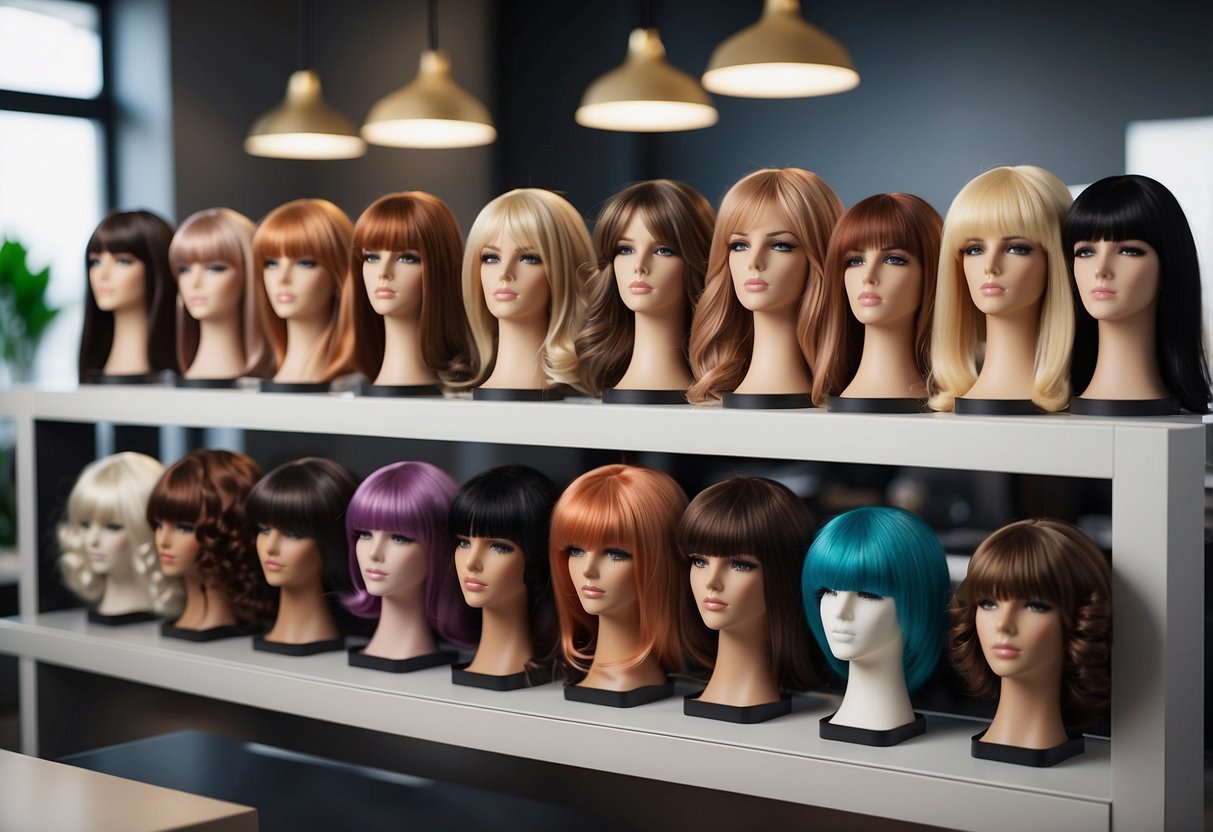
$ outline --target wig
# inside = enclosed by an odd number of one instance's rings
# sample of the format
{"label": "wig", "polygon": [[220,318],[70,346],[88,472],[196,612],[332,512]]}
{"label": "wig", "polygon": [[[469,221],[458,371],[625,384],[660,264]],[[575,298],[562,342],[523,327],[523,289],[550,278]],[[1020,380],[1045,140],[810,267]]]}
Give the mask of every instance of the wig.
{"label": "wig", "polygon": [[[1210,376],[1205,350],[1200,276],[1197,249],[1187,218],[1173,194],[1162,184],[1141,174],[1108,177],[1089,186],[1074,202],[1065,218],[1063,234],[1071,276],[1073,272],[1073,251],[1077,242],[1140,240],[1150,244],[1158,254],[1160,271],[1155,332],[1159,369],[1164,385],[1188,412],[1207,413],[1210,394]],[[1093,376],[1098,350],[1098,324],[1083,305],[1075,284],[1071,282],[1077,318],[1071,377],[1075,392],[1084,390]]]}
{"label": "wig", "polygon": [[146,521],[154,527],[156,523],[187,523],[194,526],[199,549],[196,565],[205,587],[215,587],[229,603],[237,618],[246,621],[265,621],[273,616],[274,596],[264,581],[256,551],[254,529],[245,519],[245,500],[262,473],[254,460],[245,454],[222,450],[198,449],[189,453],[166,470],[152,489],[146,508]]}
{"label": "wig", "polygon": [[[677,527],[678,547],[685,557],[727,557],[744,554],[757,559],[763,574],[763,592],[767,615],[768,650],[781,690],[807,690],[813,685],[808,630],[796,580],[814,531],[814,520],[804,503],[786,487],[766,478],[737,476],[709,487],[692,500]],[[683,594],[690,601],[682,606],[683,632],[690,659],[710,669],[715,666],[717,645],[715,634],[704,624],[693,598]]]}
{"label": "wig", "polygon": [[644,467],[616,464],[596,468],[575,479],[559,498],[553,513],[550,543],[551,576],[560,629],[561,653],[566,664],[578,671],[589,670],[597,645],[598,619],[583,609],[568,568],[568,549],[574,546],[589,550],[619,548],[633,555],[640,620],[639,646],[635,654],[621,664],[627,668],[636,667],[652,654],[667,673],[678,669],[680,662],[678,610],[686,579],[683,568],[685,562],[677,553],[676,526],[688,503],[684,491],[667,473]]}
{"label": "wig", "polygon": [[[710,205],[702,195],[688,185],[667,179],[636,182],[611,198],[602,209],[594,229],[593,243],[598,262],[587,283],[588,312],[586,326],[575,342],[586,390],[597,397],[606,388],[614,387],[624,375],[631,360],[635,333],[635,314],[627,307],[619,293],[614,267],[615,254],[620,238],[634,215],[639,217],[653,237],[671,246],[684,261],[683,289],[685,297],[685,319],[689,327],[695,306],[703,290],[713,224],[713,213]],[[684,361],[688,348],[688,334],[683,343]]]}
{"label": "wig", "polygon": [[931,348],[930,407],[938,411],[952,411],[955,398],[966,394],[978,377],[976,358],[979,340],[985,337],[985,317],[972,302],[963,267],[963,251],[966,240],[991,236],[1023,236],[1042,247],[1047,257],[1047,270],[1034,363],[1034,384],[1031,400],[1044,411],[1058,411],[1068,406],[1070,387],[1068,369],[1074,334],[1074,310],[1066,258],[1061,241],[1061,222],[1072,201],[1068,189],[1055,175],[1039,167],[1022,166],[995,168],[969,181],[951,203],[943,227]]}
{"label": "wig", "polygon": [[465,386],[478,386],[492,371],[496,356],[498,323],[490,313],[484,299],[480,276],[482,249],[502,232],[507,233],[517,244],[536,253],[546,268],[550,291],[548,328],[538,361],[550,385],[567,385],[583,390],[574,341],[584,322],[584,302],[581,296],[582,277],[593,258],[592,244],[583,219],[574,207],[559,195],[547,190],[529,188],[512,190],[494,199],[483,208],[469,232],[463,258],[462,281],[464,302],[475,346],[474,364],[476,373]]}
{"label": "wig", "polygon": [[262,219],[253,237],[253,252],[257,284],[262,287],[256,294],[260,320],[273,348],[276,365],[281,366],[287,351],[287,323],[275,314],[264,286],[264,262],[272,258],[312,258],[328,272],[332,278],[333,307],[322,340],[326,356],[325,381],[352,369],[353,335],[349,328],[350,316],[341,314],[339,306],[345,284],[349,281],[348,271],[353,227],[348,217],[333,203],[320,199],[297,199],[277,207]]}
{"label": "wig", "polygon": [[[244,376],[266,377],[272,373],[273,357],[257,312],[258,296],[265,292],[258,280],[258,271],[254,266],[252,241],[256,225],[245,216],[229,208],[213,208],[194,213],[182,222],[172,239],[168,254],[173,276],[179,275],[183,268],[195,263],[221,262],[230,266],[238,272],[243,288],[241,307],[241,332],[245,361]],[[177,304],[177,359],[183,374],[194,363],[200,339],[200,323],[188,313],[184,304]]]}
{"label": "wig", "polygon": [[356,552],[356,545],[360,531],[378,530],[405,535],[426,545],[427,569],[425,579],[425,615],[432,628],[446,639],[462,646],[474,646],[479,633],[480,613],[466,606],[458,583],[453,558],[455,543],[448,531],[448,513],[458,485],[445,472],[427,462],[402,461],[380,468],[362,482],[349,500],[345,520],[345,546],[348,552],[348,571],[355,589],[342,600],[348,610],[362,618],[375,619],[380,615],[382,599],[367,592]]}
{"label": "wig", "polygon": [[469,480],[456,494],[450,508],[449,532],[452,539],[458,536],[505,539],[517,544],[525,561],[523,579],[527,595],[528,617],[535,660],[551,655],[556,645],[557,625],[553,601],[549,553],[549,532],[552,510],[559,493],[555,485],[547,476],[532,468],[520,465],[506,465],[487,470]]}
{"label": "wig", "polygon": [[253,486],[247,497],[245,512],[248,524],[255,529],[265,526],[315,541],[323,562],[323,583],[326,591],[332,592],[348,588],[348,571],[346,565],[346,543],[343,517],[357,484],[356,477],[345,467],[331,460],[317,457],[305,457],[281,465],[269,472]]}
{"label": "wig", "polygon": [[985,697],[997,696],[1001,681],[986,662],[976,629],[976,611],[981,600],[1023,599],[1048,603],[1060,611],[1064,656],[1061,697],[1062,716],[1065,724],[1081,724],[1099,713],[1110,702],[1110,654],[1112,634],[1110,565],[1101,551],[1080,529],[1066,522],[1052,519],[1031,519],[1014,522],[992,533],[977,549],[970,561],[966,578],[956,590],[951,605],[950,657],[954,666],[973,694]]}
{"label": "wig", "polygon": [[825,291],[816,296],[822,306],[810,314],[819,323],[817,355],[812,395],[814,405],[823,406],[827,397],[839,395],[854,377],[859,367],[864,343],[864,327],[852,312],[845,284],[846,256],[849,251],[890,248],[904,249],[920,264],[922,276],[922,299],[915,318],[914,335],[914,359],[924,380],[929,373],[930,344],[942,222],[937,212],[924,200],[911,194],[891,193],[871,196],[856,204],[842,215],[832,234],[826,258]]}
{"label": "wig", "polygon": [[150,493],[164,470],[160,462],[141,453],[120,452],[92,462],[83,469],[70,493],[65,516],[57,529],[61,555],[58,563],[66,586],[85,601],[96,602],[104,595],[106,578],[92,571],[85,543],[84,526],[93,523],[119,525],[126,531],[130,547],[131,569],[135,579],[147,589],[149,606],[160,614],[172,614],[179,611],[184,600],[184,592],[180,582],[166,578],[162,572],[155,547],[153,531],[146,518],[146,509]]}
{"label": "wig", "polygon": [[719,399],[723,393],[732,391],[744,380],[751,358],[754,336],[753,316],[736,296],[729,263],[729,243],[732,235],[768,206],[774,205],[799,244],[809,266],[805,293],[797,313],[797,339],[807,365],[811,368],[815,360],[816,321],[810,315],[822,305],[820,297],[824,291],[826,254],[830,235],[843,209],[840,200],[828,184],[814,173],[797,168],[759,170],[744,177],[727,192],[721,204],[711,243],[705,289],[692,322],[690,341],[690,365],[696,380],[688,391],[688,399],[695,404]]}
{"label": "wig", "polygon": [[[148,322],[147,345],[149,366],[153,374],[167,369],[178,370],[175,352],[174,311],[177,295],[176,284],[168,255],[173,229],[166,221],[151,212],[139,210],[126,212],[112,211],[104,217],[91,236],[86,247],[86,274],[90,258],[102,252],[131,254],[143,264],[145,276],[145,300]],[[99,308],[90,287],[86,290],[85,309],[78,365],[80,381],[84,381],[102,370],[108,358],[114,334],[114,314]]]}
{"label": "wig", "polygon": [[894,599],[898,621],[904,639],[903,666],[908,690],[913,691],[929,678],[943,650],[950,585],[945,552],[931,527],[918,517],[901,509],[877,506],[856,508],[834,518],[822,528],[808,552],[802,577],[803,600],[810,629],[834,669],[845,678],[848,664],[835,658],[829,648],[820,613],[820,594],[822,590],[867,592]]}
{"label": "wig", "polygon": [[343,331],[354,333],[353,362],[357,370],[374,379],[384,360],[385,334],[384,319],[373,310],[361,275],[367,251],[417,252],[421,260],[423,278],[420,325],[423,361],[448,385],[466,383],[475,373],[472,340],[459,283],[462,243],[458,222],[445,201],[425,192],[415,191],[387,194],[369,205],[354,226],[348,278],[343,288],[342,313],[348,318]]}

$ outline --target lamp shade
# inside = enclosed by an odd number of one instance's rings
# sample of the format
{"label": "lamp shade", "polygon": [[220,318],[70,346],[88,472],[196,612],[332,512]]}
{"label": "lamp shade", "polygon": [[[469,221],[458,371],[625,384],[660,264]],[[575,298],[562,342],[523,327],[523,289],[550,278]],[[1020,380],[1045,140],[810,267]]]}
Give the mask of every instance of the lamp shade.
{"label": "lamp shade", "polygon": [[454,82],[451,76],[449,60],[443,51],[429,50],[422,53],[418,75],[411,83],[379,100],[370,110],[361,131],[367,142],[379,145],[416,148],[450,148],[480,146],[492,143],[497,137],[488,109],[477,99]]}
{"label": "lamp shade", "polygon": [[586,90],[574,117],[578,124],[598,129],[637,132],[663,132],[705,128],[717,123],[718,114],[705,90],[694,78],[670,65],[665,58],[665,50],[656,29],[637,28],[630,33],[627,57],[622,65],[596,79]]}
{"label": "lamp shade", "polygon": [[263,115],[254,122],[244,143],[244,150],[251,155],[295,159],[343,159],[363,156],[366,151],[365,143],[356,133],[353,124],[324,101],[319,76],[313,70],[298,70],[290,76],[284,102]]}
{"label": "lamp shade", "polygon": [[784,98],[826,95],[848,91],[859,84],[860,77],[845,46],[835,38],[808,23],[801,17],[799,0],[767,0],[761,20],[724,40],[714,51],[702,79],[703,85],[712,92],[732,96],[762,98]]}

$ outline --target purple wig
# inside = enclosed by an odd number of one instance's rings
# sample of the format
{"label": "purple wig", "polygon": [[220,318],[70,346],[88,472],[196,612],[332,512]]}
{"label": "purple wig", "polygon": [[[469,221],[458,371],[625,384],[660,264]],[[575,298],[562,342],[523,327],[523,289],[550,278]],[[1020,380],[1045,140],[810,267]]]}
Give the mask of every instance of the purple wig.
{"label": "purple wig", "polygon": [[356,554],[356,545],[360,531],[377,530],[401,534],[425,544],[427,548],[427,572],[424,591],[426,617],[433,629],[443,638],[461,646],[475,646],[479,637],[480,613],[465,604],[454,566],[455,543],[448,530],[448,512],[457,489],[455,481],[439,468],[425,462],[405,461],[391,464],[377,470],[365,479],[354,493],[345,516],[350,570],[354,591],[342,599],[348,611],[363,618],[374,619],[380,616],[382,599],[367,592]]}

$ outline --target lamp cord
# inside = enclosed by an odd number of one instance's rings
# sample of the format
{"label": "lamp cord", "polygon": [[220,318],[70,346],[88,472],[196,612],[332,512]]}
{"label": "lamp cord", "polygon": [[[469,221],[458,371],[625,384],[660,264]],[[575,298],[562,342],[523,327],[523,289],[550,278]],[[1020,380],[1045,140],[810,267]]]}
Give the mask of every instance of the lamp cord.
{"label": "lamp cord", "polygon": [[298,69],[303,70],[313,69],[314,26],[312,0],[299,0],[297,7],[298,34],[297,43],[297,59]]}
{"label": "lamp cord", "polygon": [[438,31],[437,8],[437,0],[428,0],[427,7],[428,49],[435,52],[438,48]]}

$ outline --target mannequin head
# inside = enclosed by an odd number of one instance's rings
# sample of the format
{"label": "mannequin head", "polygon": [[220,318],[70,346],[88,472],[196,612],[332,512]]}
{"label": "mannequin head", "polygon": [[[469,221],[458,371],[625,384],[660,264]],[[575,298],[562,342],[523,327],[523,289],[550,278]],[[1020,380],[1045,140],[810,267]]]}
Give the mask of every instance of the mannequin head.
{"label": "mannequin head", "polygon": [[[354,361],[358,370],[374,379],[383,362],[385,345],[384,315],[409,317],[419,321],[424,362],[447,384],[466,381],[473,373],[470,335],[459,283],[462,243],[458,222],[444,201],[426,192],[414,191],[384,195],[371,204],[355,223],[349,265],[350,279],[343,288],[342,309],[350,319],[349,330],[355,333]],[[378,260],[385,251],[405,258],[404,267],[418,260],[414,284],[405,273],[395,280],[401,290],[395,298],[371,299],[379,280]]]}
{"label": "mannequin head", "polygon": [[[1137,240],[1151,245],[1158,257],[1155,334],[1159,368],[1165,386],[1187,411],[1208,413],[1210,378],[1204,346],[1200,275],[1196,247],[1188,221],[1178,201],[1163,184],[1141,175],[1110,176],[1091,185],[1076,198],[1064,222],[1064,242],[1073,274],[1076,246],[1081,242],[1120,241]],[[1098,323],[1087,305],[1090,301],[1074,284],[1076,332],[1071,374],[1075,392],[1081,392],[1091,380],[1098,349]]]}
{"label": "mannequin head", "polygon": [[[114,305],[132,295],[140,298],[147,315],[147,352],[151,372],[178,368],[175,353],[174,313],[176,287],[168,255],[173,228],[157,215],[146,211],[114,211],[104,217],[90,238],[86,248],[86,272],[89,276],[90,287],[86,295],[84,321],[79,359],[79,373],[81,381],[101,370],[106,363],[114,334]],[[136,284],[98,302],[95,285],[96,266],[122,270]],[[141,271],[142,284],[138,285],[136,271]],[[102,266],[103,256],[108,261]]]}
{"label": "mannequin head", "polygon": [[[748,579],[753,572],[762,583],[761,599],[765,607],[768,653],[778,676],[779,686],[785,690],[806,690],[813,684],[806,623],[796,580],[813,533],[813,518],[802,501],[783,485],[765,478],[738,476],[707,488],[691,501],[678,526],[678,543],[681,553],[690,560],[691,582],[695,586],[696,570],[703,568],[696,561],[727,560],[737,555],[758,566],[744,574]],[[716,659],[716,638],[711,631],[725,628],[708,622],[698,607],[703,597],[689,597],[690,603],[683,606],[683,629],[688,653],[695,662],[712,669]]]}
{"label": "mannequin head", "polygon": [[951,605],[950,657],[954,666],[975,696],[994,697],[999,691],[1000,679],[984,656],[977,619],[983,601],[1040,602],[1056,610],[1060,617],[1063,665],[1060,696],[1063,719],[1068,724],[1081,724],[1105,708],[1110,698],[1111,596],[1110,568],[1106,557],[1082,531],[1067,522],[1049,519],[1031,519],[1014,522],[994,532],[979,546],[970,561],[966,578],[956,590]]}
{"label": "mannequin head", "polygon": [[[287,352],[287,319],[302,314],[324,314],[328,319],[319,345],[327,358],[324,380],[329,380],[348,369],[352,350],[353,336],[339,312],[339,300],[347,279],[353,228],[347,216],[333,203],[320,199],[298,199],[274,208],[258,225],[253,240],[253,255],[258,284],[264,288],[256,294],[261,323],[273,348],[276,364],[280,367]],[[288,304],[276,302],[270,297],[275,293],[269,282],[272,278],[270,274],[281,270],[284,260],[296,261],[302,259],[313,261],[321,273],[318,285],[298,285],[295,300]],[[266,269],[272,263],[276,268]]]}
{"label": "mannequin head", "polygon": [[[255,551],[254,531],[245,518],[245,499],[261,475],[260,467],[246,454],[222,450],[198,449],[189,453],[167,469],[152,489],[146,508],[147,522],[152,526],[161,555],[161,567],[168,575],[183,576],[196,573],[205,587],[215,588],[224,595],[237,617],[247,620],[266,620],[273,614],[273,600],[263,579]],[[161,538],[166,527],[193,537],[194,545],[178,545],[175,538],[167,560]]]}
{"label": "mannequin head", "polygon": [[1074,313],[1066,256],[1061,241],[1061,222],[1072,200],[1066,187],[1055,175],[1037,166],[997,167],[969,181],[953,200],[944,222],[936,293],[931,352],[930,406],[936,410],[952,410],[955,397],[964,395],[977,379],[976,355],[985,331],[985,315],[975,306],[966,277],[965,260],[968,241],[998,238],[1023,238],[1041,250],[1046,261],[1036,344],[1034,382],[1031,399],[1041,410],[1056,411],[1067,407],[1070,390],[1068,369],[1074,330]]}
{"label": "mannequin head", "polygon": [[855,314],[855,294],[846,286],[851,253],[881,252],[877,255],[908,254],[904,286],[887,285],[887,291],[911,290],[915,297],[911,308],[910,299],[885,298],[881,307],[866,315],[874,325],[886,323],[903,307],[913,309],[914,333],[914,359],[924,380],[929,370],[930,337],[933,314],[942,220],[927,202],[911,194],[891,193],[871,196],[857,203],[843,214],[832,234],[826,259],[825,291],[818,296],[822,307],[812,315],[819,323],[817,359],[814,375],[813,402],[821,407],[828,396],[841,394],[858,369],[863,348],[865,324]]}
{"label": "mannequin head", "polygon": [[726,193],[720,208],[711,243],[704,293],[695,312],[690,341],[691,368],[697,380],[688,392],[688,398],[697,404],[720,398],[721,394],[736,389],[746,375],[753,347],[753,315],[737,296],[731,260],[733,239],[763,217],[774,217],[795,241],[804,258],[807,274],[797,309],[797,338],[807,364],[811,367],[814,361],[816,324],[810,314],[821,305],[818,298],[824,289],[825,259],[830,235],[843,207],[830,186],[814,173],[797,168],[759,170],[743,178]]}
{"label": "mannequin head", "polygon": [[[492,372],[496,357],[498,322],[485,299],[486,290],[491,293],[492,287],[483,286],[481,271],[486,248],[509,240],[511,249],[525,250],[537,256],[547,279],[547,329],[539,359],[545,376],[551,385],[566,384],[581,389],[581,381],[574,342],[584,318],[580,288],[582,272],[593,259],[591,242],[584,221],[573,206],[555,193],[541,189],[528,188],[509,191],[488,203],[477,217],[468,235],[462,270],[463,298],[476,349],[477,374],[469,384],[478,385]],[[510,252],[500,251],[500,257],[510,257]]]}
{"label": "mannequin head", "polygon": [[[246,362],[244,375],[265,376],[271,372],[272,355],[257,313],[257,298],[264,292],[257,280],[253,259],[252,242],[256,226],[245,216],[229,208],[211,208],[192,214],[178,228],[169,247],[169,260],[183,302],[177,305],[177,359],[183,372],[194,363],[200,338],[200,322],[233,313],[240,316],[243,345]],[[199,267],[205,271],[206,301],[197,304],[191,303],[188,289],[181,284],[190,277],[190,269]]]}
{"label": "mannequin head", "polygon": [[145,517],[149,495],[164,469],[157,460],[139,453],[121,452],[92,462],[83,469],[70,494],[65,515],[57,530],[61,553],[59,563],[64,583],[84,601],[97,602],[105,593],[107,581],[139,584],[147,593],[148,608],[168,614],[180,608],[184,593],[179,581],[165,579],[156,554],[152,530]]}
{"label": "mannequin head", "polygon": [[[509,564],[526,592],[528,616],[535,656],[547,656],[555,646],[557,628],[554,611],[549,560],[549,532],[552,510],[559,493],[553,482],[539,471],[523,465],[506,465],[487,470],[469,480],[454,497],[449,514],[449,533],[458,542],[471,538],[491,538],[507,542],[518,548],[504,556],[522,562]],[[458,567],[461,549],[455,549],[455,562]]]}
{"label": "mannequin head", "polygon": [[639,602],[638,650],[623,666],[634,667],[652,655],[668,673],[680,665],[680,648],[677,623],[679,599],[686,579],[681,558],[677,554],[676,527],[688,503],[682,489],[667,473],[643,467],[617,464],[598,467],[580,476],[565,489],[553,512],[550,542],[550,556],[553,590],[561,633],[561,652],[566,663],[577,670],[587,670],[596,652],[598,617],[586,611],[570,571],[570,547],[589,552],[613,549],[628,553],[632,585],[620,593]]}
{"label": "mannequin head", "polygon": [[902,664],[908,689],[912,691],[929,678],[943,649],[945,633],[947,601],[950,586],[945,554],[936,534],[924,521],[904,510],[886,507],[862,507],[839,515],[824,526],[809,549],[802,577],[803,600],[810,629],[834,669],[846,679],[848,664],[834,655],[823,622],[822,602],[824,593],[860,593],[853,623],[871,627],[873,632],[856,632],[857,642],[876,635],[885,622],[876,607],[892,601],[895,606],[896,628],[903,640]]}
{"label": "mannequin head", "polygon": [[[689,329],[692,313],[702,292],[713,225],[713,212],[705,197],[681,182],[660,179],[634,183],[606,201],[595,225],[593,243],[597,262],[587,286],[588,307],[586,328],[577,339],[577,349],[587,390],[595,395],[619,382],[631,360],[637,314],[662,314],[671,303],[681,311],[683,325]],[[633,273],[617,273],[617,261],[621,261],[621,239],[627,236],[630,225],[641,222],[646,234],[663,247],[663,253],[655,256],[655,263],[667,257],[681,264],[681,281],[659,286],[640,302],[625,288]],[[630,257],[638,261],[644,252],[637,251],[637,240],[629,240]]]}
{"label": "mannequin head", "polygon": [[[382,593],[373,594],[368,590],[356,550],[361,533],[379,531],[400,535],[424,547],[424,559],[417,563],[426,617],[431,627],[446,639],[462,645],[475,644],[480,618],[465,605],[457,581],[451,556],[455,544],[447,529],[448,512],[458,485],[444,472],[429,463],[405,460],[380,468],[364,480],[349,500],[345,520],[345,544],[348,551],[348,570],[355,591],[343,600],[348,610],[363,618],[378,619],[382,608]],[[401,576],[407,584],[411,576]]]}

